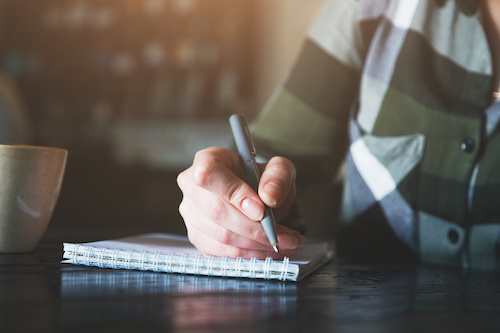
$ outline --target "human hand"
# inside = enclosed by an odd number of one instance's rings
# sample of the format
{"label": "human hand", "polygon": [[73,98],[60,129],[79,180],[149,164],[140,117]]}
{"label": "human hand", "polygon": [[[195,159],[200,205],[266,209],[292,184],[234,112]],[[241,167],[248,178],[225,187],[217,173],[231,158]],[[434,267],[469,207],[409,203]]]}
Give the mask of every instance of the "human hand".
{"label": "human hand", "polygon": [[177,182],[183,194],[183,199],[178,209],[184,220],[190,241],[201,251],[209,255],[250,258],[255,257],[262,259],[267,257],[280,258],[293,255],[302,244],[303,237],[296,231],[277,224],[277,229],[280,252],[275,253],[260,223],[264,213],[264,203],[272,208],[277,222],[286,215],[295,197],[295,167],[289,160],[281,157],[274,157],[266,164],[259,165],[261,177],[257,194],[245,181],[244,171],[239,155],[223,148],[213,147],[199,151],[196,155],[192,166],[178,175]]}

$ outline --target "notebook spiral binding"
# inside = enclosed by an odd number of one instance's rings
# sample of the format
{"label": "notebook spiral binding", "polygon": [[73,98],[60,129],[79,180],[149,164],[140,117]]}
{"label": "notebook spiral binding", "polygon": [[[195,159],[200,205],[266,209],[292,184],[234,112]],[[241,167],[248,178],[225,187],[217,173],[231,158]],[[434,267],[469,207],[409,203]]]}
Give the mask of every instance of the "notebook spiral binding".
{"label": "notebook spiral binding", "polygon": [[250,278],[277,279],[283,281],[293,277],[294,273],[289,271],[289,258],[285,257],[283,261],[275,262],[269,257],[262,261],[258,260],[257,258],[245,259],[241,257],[234,259],[227,257],[206,256],[202,255],[190,256],[185,253],[180,255],[175,253],[167,253],[140,251],[100,248],[78,244],[76,245],[71,254],[71,263],[76,264],[106,268],[120,269],[120,268],[159,272],[227,277]]}

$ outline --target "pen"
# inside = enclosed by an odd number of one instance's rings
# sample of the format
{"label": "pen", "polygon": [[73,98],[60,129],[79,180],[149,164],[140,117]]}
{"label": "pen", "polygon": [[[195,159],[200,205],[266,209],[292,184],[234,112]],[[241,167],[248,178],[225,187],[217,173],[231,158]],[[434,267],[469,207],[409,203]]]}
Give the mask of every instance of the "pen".
{"label": "pen", "polygon": [[[244,168],[247,179],[247,182],[257,193],[260,179],[260,175],[255,158],[257,157],[256,152],[245,117],[240,114],[235,114],[230,116],[229,120],[238,151],[243,163]],[[271,208],[266,205],[263,219],[260,222],[275,252],[279,252],[279,246],[277,236],[275,219]]]}

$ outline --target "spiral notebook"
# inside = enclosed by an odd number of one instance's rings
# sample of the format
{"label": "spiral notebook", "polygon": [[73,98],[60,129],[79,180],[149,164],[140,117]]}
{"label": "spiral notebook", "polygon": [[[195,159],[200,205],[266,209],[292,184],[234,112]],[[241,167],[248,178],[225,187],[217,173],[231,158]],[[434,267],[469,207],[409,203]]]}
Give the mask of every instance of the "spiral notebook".
{"label": "spiral notebook", "polygon": [[62,263],[100,267],[104,268],[137,270],[234,278],[275,279],[283,281],[299,281],[333,258],[334,251],[326,243],[312,243],[304,245],[300,251],[291,258],[284,258],[284,260],[273,260],[269,258],[262,260],[254,258],[249,259],[207,256],[198,251],[185,236],[166,234],[143,234],[125,238],[77,244],[73,243],[63,243],[64,252]]}

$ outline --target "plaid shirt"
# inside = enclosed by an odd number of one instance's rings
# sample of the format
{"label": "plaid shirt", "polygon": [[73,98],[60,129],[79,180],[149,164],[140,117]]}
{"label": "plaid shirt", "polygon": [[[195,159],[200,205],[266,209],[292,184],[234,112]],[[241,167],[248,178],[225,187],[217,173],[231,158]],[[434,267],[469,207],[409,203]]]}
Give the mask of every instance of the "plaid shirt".
{"label": "plaid shirt", "polygon": [[459,7],[459,1],[417,0],[327,0],[310,30],[301,54],[293,68],[255,123],[253,129],[255,140],[269,151],[292,159],[296,163],[300,179],[332,179],[342,159],[347,163],[341,213],[342,229],[337,243],[351,252],[389,256],[408,252],[426,262],[486,269],[498,269],[500,261],[500,134],[496,126],[500,116],[500,103],[492,103],[492,64],[488,41],[481,22],[480,11],[464,13]]}

